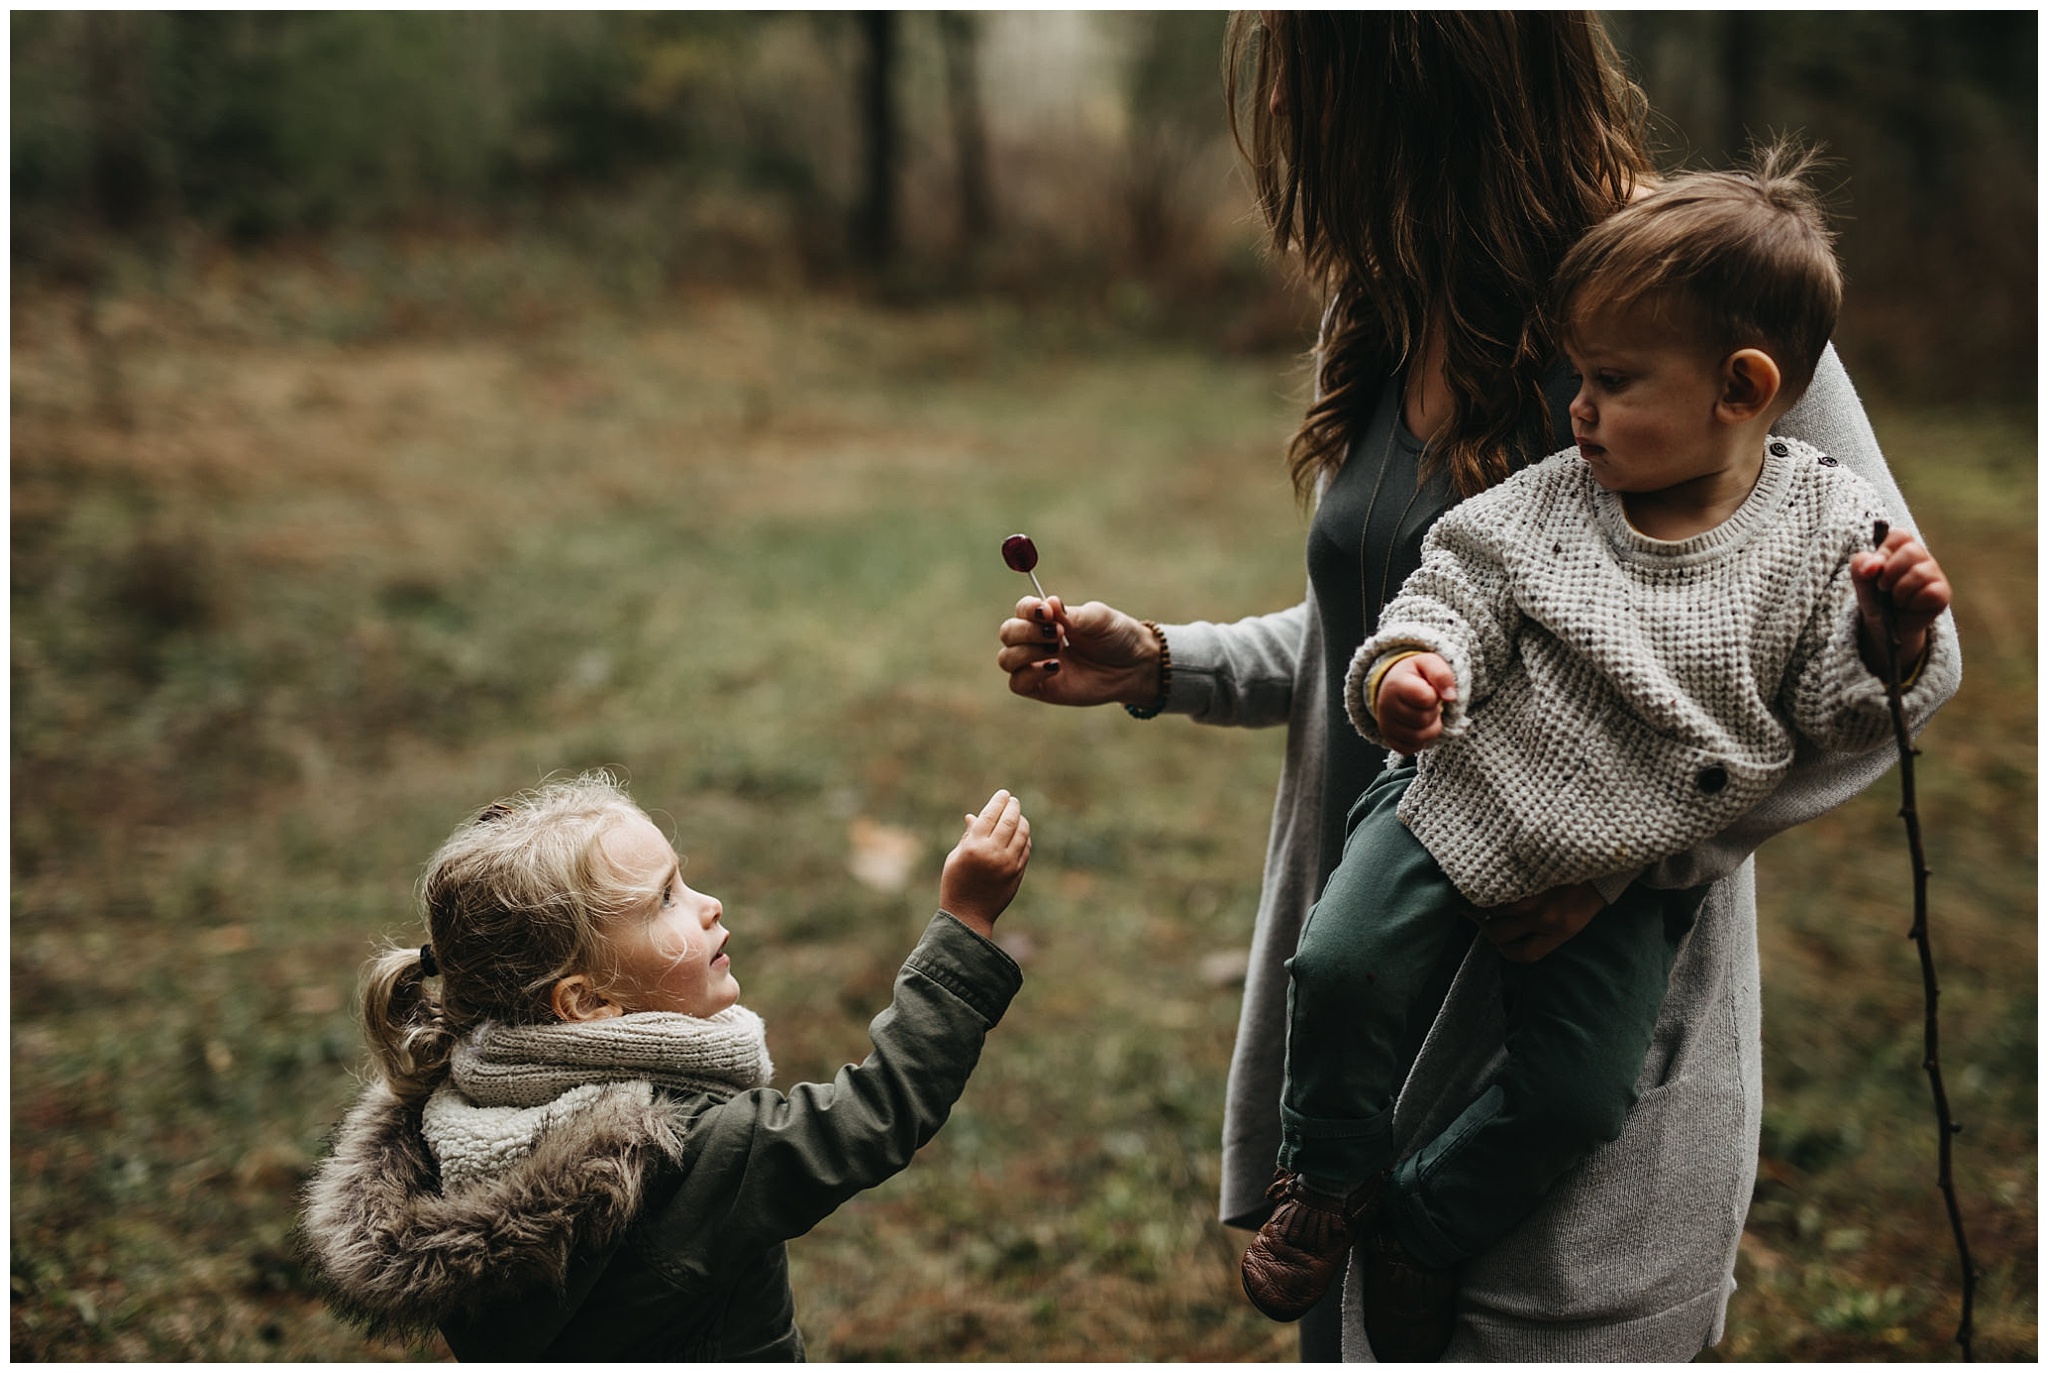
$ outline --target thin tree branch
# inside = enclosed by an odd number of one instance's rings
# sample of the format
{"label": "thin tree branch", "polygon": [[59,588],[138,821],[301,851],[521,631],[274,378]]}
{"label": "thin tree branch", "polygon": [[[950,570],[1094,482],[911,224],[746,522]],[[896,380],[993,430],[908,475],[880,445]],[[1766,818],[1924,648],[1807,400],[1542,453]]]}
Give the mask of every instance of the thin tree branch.
{"label": "thin tree branch", "polygon": [[[1913,924],[1908,936],[1916,943],[1921,968],[1925,1009],[1923,1066],[1929,1077],[1938,1128],[1938,1177],[1959,1258],[1962,1280],[1962,1308],[1956,1339],[1965,1362],[1973,1362],[1972,1327],[1976,1271],[1972,1263],[1952,1175],[1952,1140],[1963,1128],[1951,1118],[1939,1060],[1938,1002],[1939,994],[1927,922],[1927,881],[1928,877],[1917,810],[1913,761],[1918,752],[1912,743],[1903,711],[1901,647],[1896,608],[1889,597],[1880,592],[1887,637],[1885,688],[1900,760],[1902,799],[1900,814],[1906,826],[1913,875]],[[1881,519],[1874,524],[1874,544],[1881,549],[1890,529]]]}

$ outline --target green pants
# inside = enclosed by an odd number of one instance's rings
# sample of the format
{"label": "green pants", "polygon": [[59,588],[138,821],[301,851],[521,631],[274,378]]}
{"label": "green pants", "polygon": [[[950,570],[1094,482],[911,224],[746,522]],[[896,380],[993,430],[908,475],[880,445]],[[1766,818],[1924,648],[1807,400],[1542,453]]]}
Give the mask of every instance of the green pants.
{"label": "green pants", "polygon": [[[1438,1137],[1399,1164],[1384,1215],[1415,1258],[1444,1267],[1486,1248],[1532,1210],[1554,1181],[1601,1143],[1619,1136],[1647,1053],[1678,942],[1690,928],[1707,888],[1664,892],[1633,885],[1578,934],[1536,964],[1502,963],[1507,1061],[1497,1080]],[[1397,816],[1397,806],[1416,772],[1412,764],[1381,774],[1353,808],[1343,857],[1310,915],[1290,967],[1289,1030],[1279,1166],[1303,1174],[1315,1189],[1340,1196],[1394,1164],[1393,1104],[1421,1031],[1435,1018],[1445,986],[1435,971],[1470,939],[1469,906]]]}

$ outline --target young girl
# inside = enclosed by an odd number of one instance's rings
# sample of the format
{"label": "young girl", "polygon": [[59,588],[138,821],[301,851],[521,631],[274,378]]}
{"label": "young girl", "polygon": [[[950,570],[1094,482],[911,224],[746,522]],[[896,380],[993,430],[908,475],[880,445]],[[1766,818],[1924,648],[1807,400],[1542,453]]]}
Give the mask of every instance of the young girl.
{"label": "young girl", "polygon": [[994,922],[1015,896],[1030,856],[1030,828],[1015,797],[997,790],[944,862],[938,912],[897,977],[892,1004],[870,1024],[874,1053],[827,1083],[775,1092],[761,1018],[739,1005],[721,902],[686,885],[672,846],[613,778],[598,772],[494,804],[457,829],[431,861],[421,884],[429,942],[375,956],[367,966],[362,1011],[378,1074],[338,1129],[333,1152],[308,1185],[302,1225],[316,1264],[343,1310],[377,1329],[439,1328],[458,1358],[802,1360],[784,1248],[852,1196],[896,1174],[944,1122],[1022,976],[991,939]]}

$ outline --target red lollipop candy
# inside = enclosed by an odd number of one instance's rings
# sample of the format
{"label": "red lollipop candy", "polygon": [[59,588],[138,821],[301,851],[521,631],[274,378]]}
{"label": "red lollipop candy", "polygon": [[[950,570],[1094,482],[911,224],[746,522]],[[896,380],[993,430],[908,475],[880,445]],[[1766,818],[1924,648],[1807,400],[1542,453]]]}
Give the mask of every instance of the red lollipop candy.
{"label": "red lollipop candy", "polygon": [[1032,540],[1027,534],[1019,533],[1007,537],[1002,544],[1002,557],[1009,568],[1029,576],[1041,600],[1047,598],[1035,575],[1034,570],[1038,560],[1038,553]]}

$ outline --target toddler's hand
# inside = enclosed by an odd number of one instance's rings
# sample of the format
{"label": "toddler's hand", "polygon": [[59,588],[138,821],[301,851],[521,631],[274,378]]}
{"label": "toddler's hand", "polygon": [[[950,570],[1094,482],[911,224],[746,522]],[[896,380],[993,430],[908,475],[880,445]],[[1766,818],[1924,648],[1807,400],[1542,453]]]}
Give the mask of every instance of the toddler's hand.
{"label": "toddler's hand", "polygon": [[1413,755],[1435,742],[1442,733],[1442,702],[1457,699],[1456,679],[1447,662],[1437,654],[1424,652],[1398,661],[1381,676],[1374,711],[1381,733],[1391,747],[1402,754]]}
{"label": "toddler's hand", "polygon": [[945,861],[941,876],[940,907],[985,937],[992,937],[994,922],[1015,897],[1031,855],[1030,826],[1016,797],[1001,789],[995,792],[978,815],[968,814],[966,831]]}
{"label": "toddler's hand", "polygon": [[1927,628],[1952,602],[1952,590],[1938,564],[1926,548],[1903,529],[1890,530],[1880,550],[1855,553],[1850,560],[1850,572],[1858,601],[1864,661],[1881,677],[1885,675],[1883,661],[1886,639],[1882,602],[1887,595],[1896,610],[1902,672],[1909,673],[1925,648]]}

